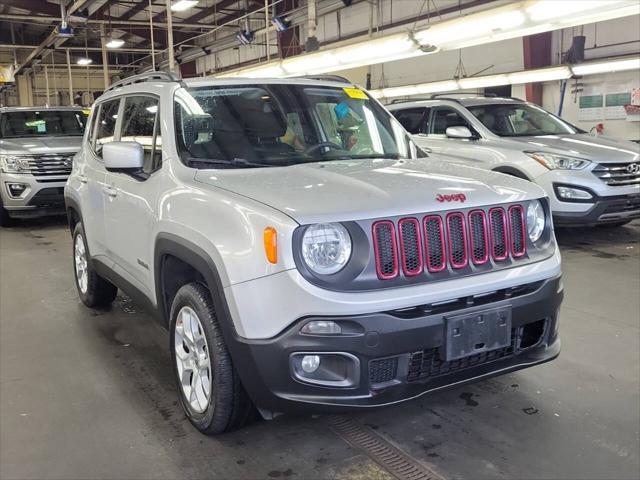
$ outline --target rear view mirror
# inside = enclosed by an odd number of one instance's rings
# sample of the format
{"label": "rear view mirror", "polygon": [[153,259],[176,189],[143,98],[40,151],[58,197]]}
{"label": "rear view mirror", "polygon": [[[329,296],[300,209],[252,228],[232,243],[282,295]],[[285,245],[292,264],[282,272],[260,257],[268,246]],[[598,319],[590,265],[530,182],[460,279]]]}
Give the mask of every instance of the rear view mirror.
{"label": "rear view mirror", "polygon": [[470,139],[475,138],[467,126],[452,126],[447,128],[445,132],[447,137],[451,138],[464,139]]}
{"label": "rear view mirror", "polygon": [[102,153],[104,161],[105,167],[108,171],[117,172],[135,172],[142,169],[144,162],[144,152],[143,147],[140,143],[128,141],[126,142],[110,142],[103,145]]}

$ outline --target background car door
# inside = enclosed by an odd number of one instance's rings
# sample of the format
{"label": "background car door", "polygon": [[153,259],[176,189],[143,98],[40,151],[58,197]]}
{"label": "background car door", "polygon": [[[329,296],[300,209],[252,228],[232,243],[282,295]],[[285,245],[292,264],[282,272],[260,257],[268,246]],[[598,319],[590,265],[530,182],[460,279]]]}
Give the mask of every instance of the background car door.
{"label": "background car door", "polygon": [[[452,107],[444,106],[440,106],[432,109],[427,139],[427,145],[431,148],[433,152],[439,154],[442,158],[457,163],[478,167],[486,167],[488,162],[493,157],[486,149],[483,138],[481,138],[477,131],[465,117],[463,112]],[[447,137],[446,133],[446,129],[455,126],[463,126],[468,128],[472,134],[478,136],[473,139],[459,139]]]}
{"label": "background car door", "polygon": [[393,114],[401,124],[411,135],[416,144],[421,147],[424,151],[428,152],[433,151],[429,145],[428,135],[429,124],[430,108],[426,107],[416,107],[414,108],[410,108],[392,111]]}
{"label": "background car door", "polygon": [[106,234],[110,253],[116,264],[114,267],[116,271],[140,290],[152,298],[155,293],[149,291],[147,286],[154,283],[150,281],[153,246],[152,230],[155,217],[155,206],[160,178],[158,172],[162,165],[161,156],[161,141],[159,133],[158,109],[158,98],[151,96],[134,95],[125,97],[120,109],[122,120],[119,130],[119,141],[139,142],[144,148],[144,166],[141,172],[133,174],[106,172],[107,187],[110,192],[107,196]]}
{"label": "background car door", "polygon": [[114,99],[100,104],[93,118],[88,137],[89,148],[83,148],[84,162],[80,162],[80,168],[78,179],[82,186],[80,195],[85,195],[82,201],[83,209],[82,213],[85,232],[91,256],[95,258],[103,257],[107,252],[105,230],[105,197],[104,193],[106,172],[102,158],[102,148],[104,144],[113,141],[117,122],[120,99]]}

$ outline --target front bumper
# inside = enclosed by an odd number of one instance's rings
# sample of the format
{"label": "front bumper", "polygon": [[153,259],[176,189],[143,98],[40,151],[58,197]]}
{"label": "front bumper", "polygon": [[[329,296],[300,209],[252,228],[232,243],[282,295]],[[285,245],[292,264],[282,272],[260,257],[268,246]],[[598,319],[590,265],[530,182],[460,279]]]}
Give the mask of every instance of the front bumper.
{"label": "front bumper", "polygon": [[[358,315],[325,317],[313,316],[300,319],[280,334],[267,340],[252,340],[236,337],[229,342],[234,364],[238,370],[244,386],[258,407],[276,412],[338,412],[357,408],[383,406],[411,399],[443,388],[521,369],[551,360],[560,353],[560,341],[557,336],[558,313],[563,294],[560,276],[522,285],[515,289],[504,289],[489,295],[457,298],[446,304],[419,306],[415,309]],[[445,323],[449,317],[511,306],[512,318],[511,346],[443,363],[440,356],[445,344]],[[346,388],[312,385],[295,378],[290,362],[292,354],[305,352],[346,353],[357,360],[358,380],[356,385]],[[300,329],[307,321],[319,319],[350,325],[360,333],[350,336],[313,336],[301,334]],[[537,337],[531,342],[532,331]]]}
{"label": "front bumper", "polygon": [[[0,173],[0,198],[2,206],[6,209],[10,216],[16,218],[28,218],[49,215],[64,214],[64,188],[67,176],[49,177],[44,181],[40,181],[30,174],[14,174]],[[23,193],[18,197],[12,196],[8,188],[8,184],[20,184],[26,187]]]}
{"label": "front bumper", "polygon": [[[616,186],[609,186],[589,170],[568,171],[558,170],[551,170],[544,173],[533,180],[544,188],[549,198],[555,225],[590,225],[615,222],[636,218],[640,218],[640,185]],[[588,200],[569,200],[561,198],[558,194],[558,186],[572,187],[589,192],[593,197]]]}

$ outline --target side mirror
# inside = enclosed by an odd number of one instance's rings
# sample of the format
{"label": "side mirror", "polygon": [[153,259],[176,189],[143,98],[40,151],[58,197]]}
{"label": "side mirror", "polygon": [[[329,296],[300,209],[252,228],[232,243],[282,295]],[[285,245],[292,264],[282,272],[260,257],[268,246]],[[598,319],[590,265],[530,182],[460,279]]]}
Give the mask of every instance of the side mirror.
{"label": "side mirror", "polygon": [[476,137],[471,133],[468,127],[464,126],[453,126],[446,128],[445,135],[450,138],[463,139],[471,139]]}
{"label": "side mirror", "polygon": [[124,172],[133,173],[141,170],[144,163],[144,151],[142,145],[137,142],[128,141],[126,142],[110,142],[103,145],[102,153],[104,161],[105,167],[108,171],[115,172]]}

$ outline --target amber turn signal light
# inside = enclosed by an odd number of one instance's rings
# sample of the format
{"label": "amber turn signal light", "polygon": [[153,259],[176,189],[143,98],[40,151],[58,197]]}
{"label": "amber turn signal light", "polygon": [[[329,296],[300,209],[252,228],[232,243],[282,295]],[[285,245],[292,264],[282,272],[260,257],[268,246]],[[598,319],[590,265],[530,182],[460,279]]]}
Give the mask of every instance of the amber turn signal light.
{"label": "amber turn signal light", "polygon": [[278,260],[277,249],[277,232],[275,228],[271,227],[267,227],[264,231],[264,247],[266,256],[268,261],[273,264],[276,264]]}

